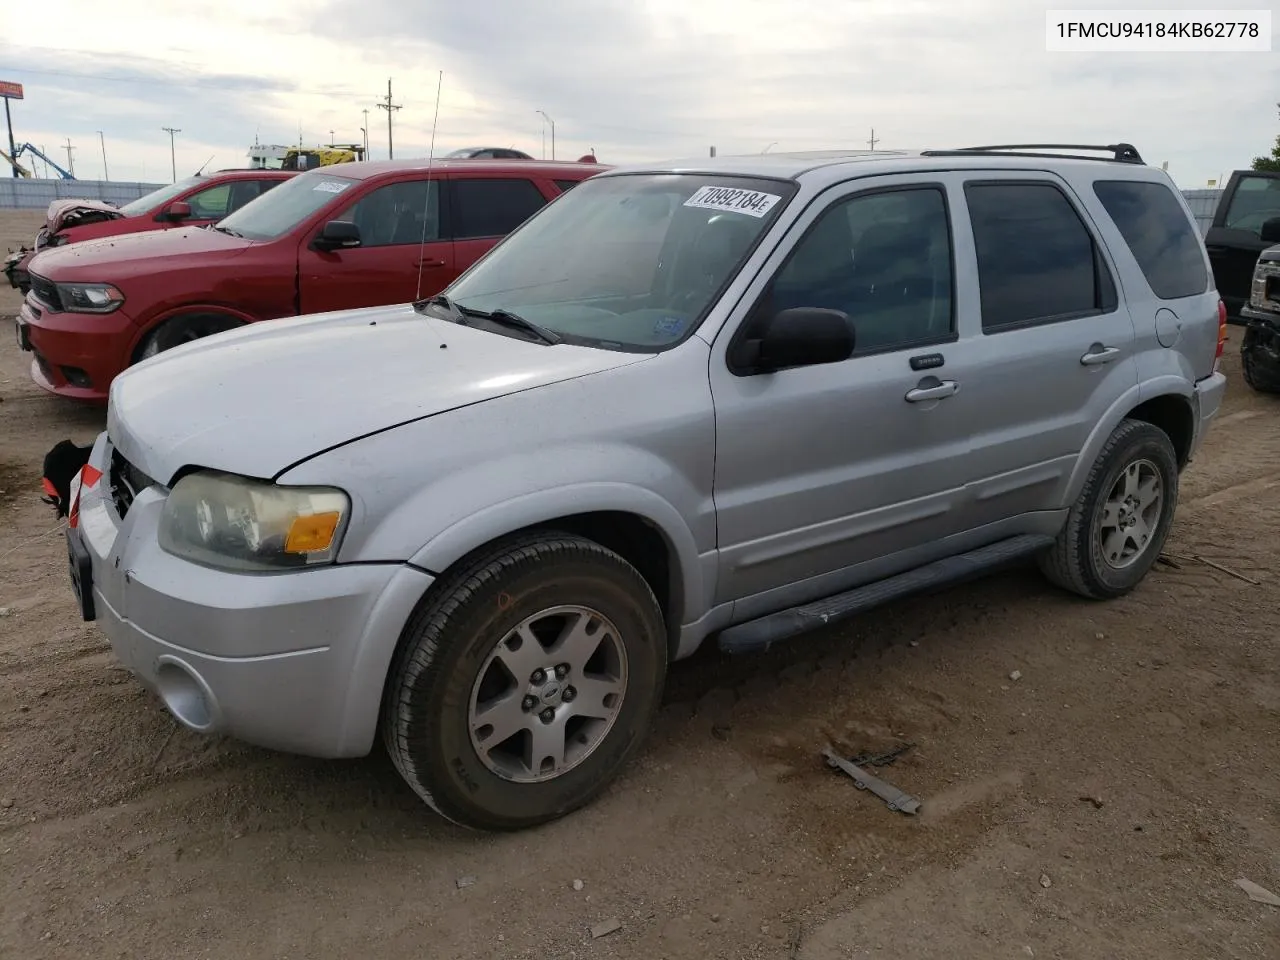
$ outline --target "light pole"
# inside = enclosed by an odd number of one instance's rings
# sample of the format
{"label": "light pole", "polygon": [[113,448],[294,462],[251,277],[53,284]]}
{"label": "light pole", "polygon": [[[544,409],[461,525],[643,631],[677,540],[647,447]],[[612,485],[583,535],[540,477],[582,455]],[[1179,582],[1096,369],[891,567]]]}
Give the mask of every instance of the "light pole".
{"label": "light pole", "polygon": [[393,143],[392,116],[393,112],[401,109],[401,105],[392,103],[392,82],[390,77],[388,80],[388,92],[384,102],[378,102],[378,107],[387,111],[388,129],[388,149],[389,159],[393,159]]}
{"label": "light pole", "polygon": [[551,132],[551,159],[554,161],[556,157],[555,138],[555,122],[545,111],[537,110],[536,112],[541,115],[550,126]]}
{"label": "light pole", "polygon": [[177,132],[181,132],[181,129],[165,127],[162,130],[169,133],[171,141],[171,164],[172,182],[176,182],[176,156],[174,142],[174,137]]}
{"label": "light pole", "polygon": [[109,176],[106,157],[104,136],[102,131],[97,131],[99,136],[103,162],[104,166],[104,181],[109,181]]}

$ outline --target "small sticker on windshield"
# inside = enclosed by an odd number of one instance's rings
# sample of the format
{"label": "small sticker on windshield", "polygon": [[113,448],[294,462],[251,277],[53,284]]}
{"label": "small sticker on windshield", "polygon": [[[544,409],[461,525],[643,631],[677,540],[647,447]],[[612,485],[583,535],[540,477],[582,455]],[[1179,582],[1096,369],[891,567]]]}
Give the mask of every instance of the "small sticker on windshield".
{"label": "small sticker on windshield", "polygon": [[657,320],[654,326],[654,332],[655,336],[675,337],[681,334],[685,326],[685,321],[683,318],[674,316],[666,316]]}
{"label": "small sticker on windshield", "polygon": [[683,206],[742,213],[756,217],[764,217],[775,203],[782,198],[778,195],[758,191],[714,186],[704,186],[698,190],[685,202]]}
{"label": "small sticker on windshield", "polygon": [[338,194],[346,190],[351,184],[338,181],[333,181],[323,180],[313,187],[313,191]]}

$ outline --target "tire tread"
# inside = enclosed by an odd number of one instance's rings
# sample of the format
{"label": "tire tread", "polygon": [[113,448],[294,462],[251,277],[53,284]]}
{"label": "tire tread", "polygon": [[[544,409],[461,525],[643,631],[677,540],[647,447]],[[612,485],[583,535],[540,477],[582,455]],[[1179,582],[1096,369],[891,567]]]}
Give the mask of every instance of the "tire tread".
{"label": "tire tread", "polygon": [[[1052,546],[1038,558],[1041,571],[1050,582],[1061,588],[1089,599],[1105,599],[1115,596],[1115,592],[1099,586],[1089,572],[1088,560],[1085,554],[1088,538],[1086,525],[1089,521],[1099,485],[1110,468],[1115,451],[1145,435],[1159,437],[1167,446],[1172,457],[1172,444],[1165,432],[1145,421],[1125,419],[1114,430],[1095,459],[1078,498],[1069,510],[1067,520]],[[1165,494],[1176,498],[1176,486]]]}
{"label": "tire tread", "polygon": [[[446,573],[429,591],[410,618],[402,635],[402,648],[396,655],[383,703],[382,730],[384,745],[397,771],[424,802],[439,815],[464,827],[473,825],[435,795],[414,762],[408,727],[412,719],[399,708],[407,703],[411,689],[429,681],[428,677],[448,640],[451,621],[484,588],[518,574],[524,568],[570,558],[614,567],[644,592],[644,598],[659,623],[663,622],[660,607],[651,587],[635,567],[617,553],[585,537],[554,531],[544,531],[518,535],[498,542],[460,563],[452,573]],[[659,689],[654,704],[661,698]],[[499,830],[506,825],[494,824]]]}

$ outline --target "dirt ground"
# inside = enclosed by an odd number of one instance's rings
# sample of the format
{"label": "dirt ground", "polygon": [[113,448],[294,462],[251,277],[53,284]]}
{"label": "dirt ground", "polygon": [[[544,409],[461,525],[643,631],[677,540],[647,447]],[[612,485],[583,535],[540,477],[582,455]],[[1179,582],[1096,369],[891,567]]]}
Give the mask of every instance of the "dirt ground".
{"label": "dirt ground", "polygon": [[[380,753],[361,761],[320,763],[187,733],[116,663],[103,636],[74,613],[56,517],[37,497],[42,454],[61,438],[87,443],[103,425],[102,415],[40,394],[4,322],[0,327],[0,608],[0,864],[0,958],[485,958],[845,958],[1260,958],[1280,957],[1280,908],[1251,902],[1234,881],[1243,877],[1280,892],[1280,402],[1253,394],[1242,382],[1233,338],[1226,408],[1184,481],[1171,555],[1205,557],[1257,582],[1247,582],[1199,561],[1158,567],[1136,593],[1112,604],[1090,604],[1055,591],[1029,570],[876,611],[767,656],[728,661],[712,651],[674,669],[666,704],[645,754],[599,802],[560,823],[514,836],[473,835],[443,823],[418,802]],[[924,802],[919,818],[901,816],[823,765],[818,752],[829,738],[853,752],[917,744],[883,775]],[[32,235],[38,217],[0,217],[0,248]],[[593,940],[592,927],[612,919],[622,928]],[[13,314],[19,301],[0,291],[0,317]]]}

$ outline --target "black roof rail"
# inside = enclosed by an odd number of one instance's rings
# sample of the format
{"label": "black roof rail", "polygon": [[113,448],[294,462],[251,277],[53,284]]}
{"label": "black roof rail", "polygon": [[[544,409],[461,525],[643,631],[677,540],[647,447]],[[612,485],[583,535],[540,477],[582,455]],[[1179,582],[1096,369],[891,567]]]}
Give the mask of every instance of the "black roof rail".
{"label": "black roof rail", "polygon": [[[1146,164],[1135,147],[1127,142],[1105,145],[1067,144],[1028,144],[992,145],[941,150],[922,151],[924,156],[1001,155],[1023,157],[1085,159]],[[1049,153],[1041,152],[1048,150],[1090,151],[1111,154],[1107,157],[1099,157],[1076,153],[1072,154]]]}

